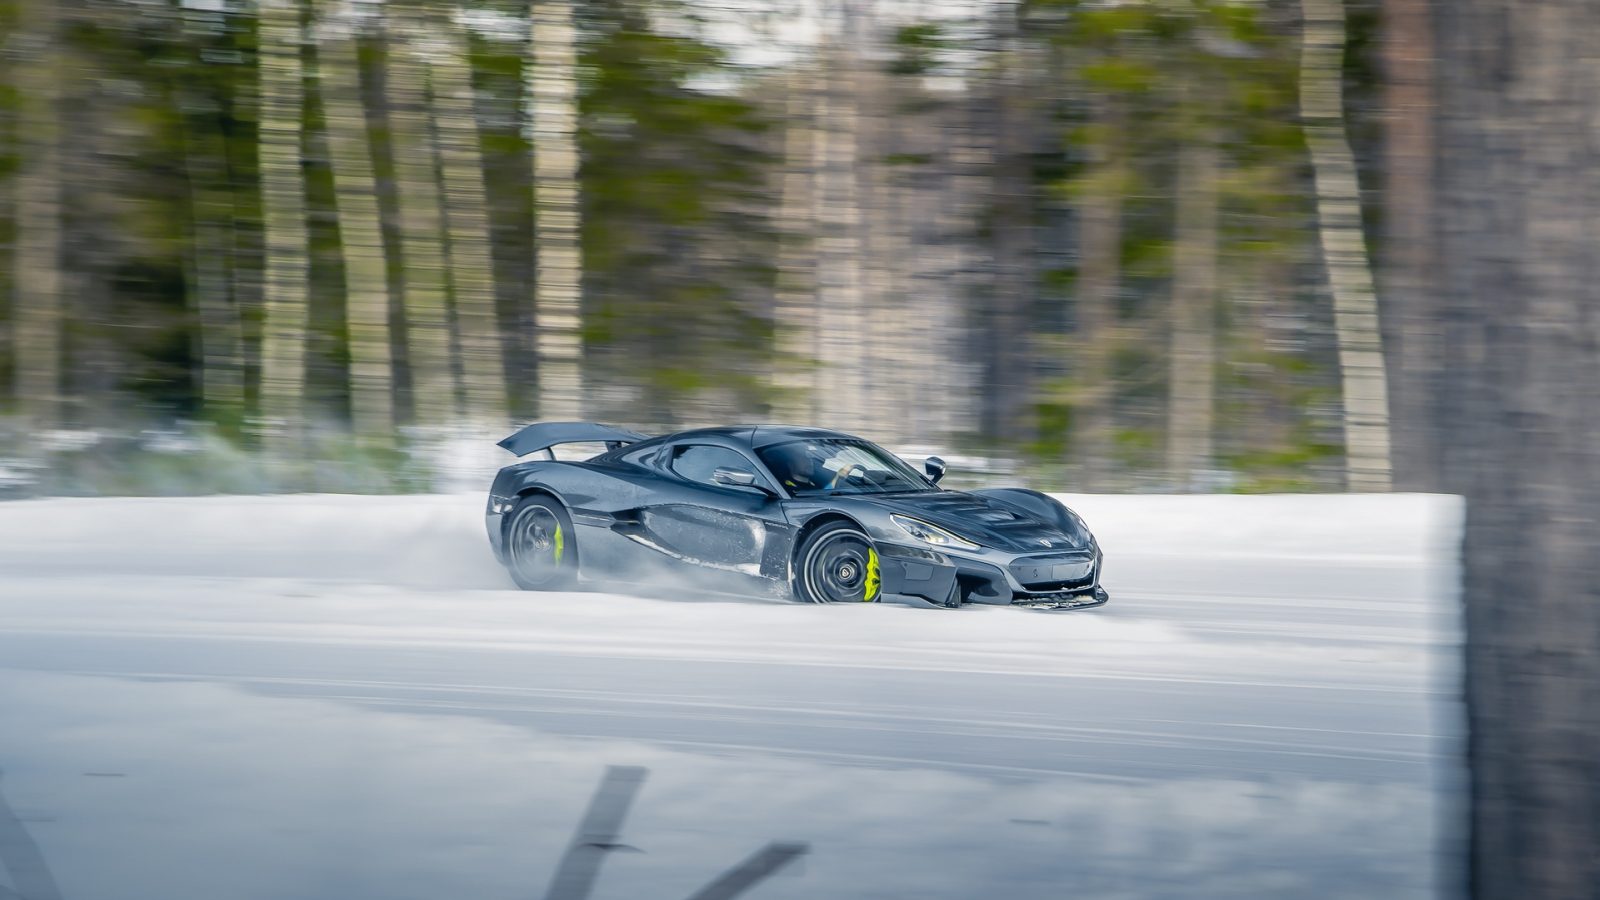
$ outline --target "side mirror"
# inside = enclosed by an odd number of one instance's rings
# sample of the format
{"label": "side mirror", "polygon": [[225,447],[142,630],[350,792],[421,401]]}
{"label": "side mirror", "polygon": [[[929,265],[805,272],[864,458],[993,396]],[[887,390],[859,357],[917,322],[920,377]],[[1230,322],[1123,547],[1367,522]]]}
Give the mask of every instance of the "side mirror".
{"label": "side mirror", "polygon": [[728,486],[743,487],[753,487],[756,483],[756,476],[753,472],[725,467],[719,467],[712,473],[712,479],[715,483]]}
{"label": "side mirror", "polygon": [[924,471],[929,480],[936,484],[943,478],[947,470],[947,466],[944,460],[937,456],[929,456],[924,463]]}
{"label": "side mirror", "polygon": [[731,487],[744,488],[761,494],[770,499],[779,499],[780,495],[770,488],[760,482],[756,474],[747,470],[724,467],[719,467],[713,471],[712,480],[717,484]]}
{"label": "side mirror", "polygon": [[748,470],[726,467],[719,467],[712,472],[712,481],[717,484],[731,487],[748,489],[771,499],[777,499],[781,496],[770,488],[760,482],[756,474]]}

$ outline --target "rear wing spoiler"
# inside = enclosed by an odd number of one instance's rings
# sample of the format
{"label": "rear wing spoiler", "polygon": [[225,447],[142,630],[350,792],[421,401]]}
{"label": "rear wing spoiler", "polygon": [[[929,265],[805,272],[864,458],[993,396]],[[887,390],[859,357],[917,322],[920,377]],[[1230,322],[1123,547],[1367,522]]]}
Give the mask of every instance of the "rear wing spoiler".
{"label": "rear wing spoiler", "polygon": [[548,449],[558,445],[572,443],[605,442],[609,448],[645,440],[647,436],[627,429],[587,422],[548,422],[532,424],[499,441],[497,445],[519,457]]}

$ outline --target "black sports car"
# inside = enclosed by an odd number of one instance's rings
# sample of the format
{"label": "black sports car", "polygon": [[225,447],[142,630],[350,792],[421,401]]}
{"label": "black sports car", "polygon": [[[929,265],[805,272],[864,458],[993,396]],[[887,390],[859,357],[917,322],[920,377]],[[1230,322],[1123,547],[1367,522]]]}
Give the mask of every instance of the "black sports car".
{"label": "black sports car", "polygon": [[[694,573],[701,586],[739,594],[762,590],[812,602],[891,601],[950,608],[970,602],[1074,609],[1102,605],[1109,597],[1099,584],[1103,557],[1093,536],[1077,514],[1044,493],[1014,488],[956,492],[937,487],[945,466],[937,457],[927,460],[925,475],[869,441],[825,429],[768,425],[707,428],[654,437],[600,424],[566,422],[529,425],[498,444],[519,457],[542,452],[546,458],[520,462],[500,470],[490,491],[486,528],[496,555],[524,590],[554,590],[572,586],[580,578],[639,582]],[[605,443],[606,451],[583,462],[558,461],[550,448],[566,443]]]}

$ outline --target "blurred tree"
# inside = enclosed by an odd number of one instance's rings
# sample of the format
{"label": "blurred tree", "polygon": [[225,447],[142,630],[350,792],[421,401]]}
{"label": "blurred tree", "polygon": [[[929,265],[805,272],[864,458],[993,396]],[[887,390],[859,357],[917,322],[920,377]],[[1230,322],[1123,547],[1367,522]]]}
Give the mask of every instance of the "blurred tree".
{"label": "blurred tree", "polygon": [[1301,79],[1302,117],[1313,164],[1323,255],[1333,299],[1342,375],[1348,486],[1357,491],[1388,491],[1391,485],[1389,398],[1376,301],[1361,215],[1360,190],[1355,163],[1345,134],[1342,77],[1346,27],[1343,0],[1304,0],[1303,50]]}
{"label": "blurred tree", "polygon": [[469,418],[482,425],[501,428],[508,419],[505,371],[495,304],[488,215],[483,178],[483,163],[467,46],[456,23],[447,15],[435,18],[429,31],[434,36],[426,45],[430,66],[448,242],[450,284],[458,336],[463,394]]}
{"label": "blurred tree", "polygon": [[0,304],[0,414],[11,413],[16,398],[12,389],[12,369],[11,358],[14,348],[9,329],[15,309],[14,299],[15,183],[14,170],[17,160],[17,96],[14,59],[19,9],[13,0],[3,0],[0,4],[0,259],[8,260],[8,265],[0,266]]}
{"label": "blurred tree", "polygon": [[1125,216],[1128,198],[1138,189],[1140,156],[1146,148],[1129,133],[1130,120],[1148,118],[1153,109],[1147,100],[1158,79],[1147,42],[1160,11],[1146,4],[1098,8],[1070,1],[1034,0],[1031,20],[1049,29],[1048,38],[1062,50],[1069,87],[1069,110],[1063,144],[1076,165],[1063,173],[1075,237],[1070,271],[1072,331],[1063,349],[1071,361],[1062,398],[1070,415],[1068,447],[1080,481],[1086,489],[1106,489],[1116,483],[1117,383],[1116,362],[1124,334],[1120,324],[1124,283]]}
{"label": "blurred tree", "polygon": [[[1038,394],[1052,418],[1039,452],[1050,454],[1056,429],[1065,429],[1073,472],[1089,486],[1127,486],[1142,477],[1186,489],[1217,484],[1220,466],[1308,458],[1278,442],[1303,440],[1297,430],[1248,427],[1245,423],[1267,415],[1263,404],[1234,401],[1239,384],[1218,382],[1218,369],[1237,366],[1235,344],[1253,334],[1257,316],[1288,309],[1299,286],[1289,261],[1304,242],[1305,210],[1279,199],[1298,191],[1304,148],[1298,129],[1282,123],[1293,111],[1284,94],[1294,83],[1288,41],[1258,6],[1208,2],[1090,5],[1064,0],[1031,0],[1033,28],[1062,51],[1069,90],[1058,108],[1067,151],[1060,166],[1040,169],[1060,184],[1069,203],[1067,228],[1046,227],[1073,240],[1045,287],[1067,294],[1070,329],[1058,346],[1071,365]],[[1255,304],[1219,303],[1224,283],[1231,299],[1253,292]],[[1260,276],[1276,271],[1271,287],[1285,296],[1263,297]],[[1293,414],[1299,416],[1307,395],[1292,393]],[[1151,458],[1141,447],[1164,445],[1165,458]],[[1245,351],[1264,363],[1269,356],[1253,348]],[[1034,322],[1049,327],[1050,317],[1035,313]],[[1294,378],[1318,377],[1310,367]],[[1236,335],[1221,331],[1237,320]]]}
{"label": "blurred tree", "polygon": [[982,425],[990,439],[1001,446],[1024,447],[1037,438],[1037,424],[1033,419],[1035,386],[1035,343],[1032,326],[1039,279],[1035,211],[1038,203],[1034,165],[1040,79],[1044,74],[1037,44],[1025,32],[1026,4],[998,5],[993,57],[996,98],[992,110],[992,212],[989,226],[994,277],[984,301],[987,344],[983,348],[989,397]]}
{"label": "blurred tree", "polygon": [[1432,443],[1436,429],[1428,421],[1428,374],[1437,368],[1438,340],[1430,304],[1436,296],[1431,283],[1438,263],[1433,232],[1433,26],[1429,0],[1383,0],[1384,121],[1385,137],[1383,168],[1383,252],[1380,272],[1382,314],[1390,326],[1384,334],[1396,344],[1389,349],[1390,370],[1398,373],[1389,385],[1394,427],[1395,485],[1404,490],[1438,490],[1439,448]]}
{"label": "blurred tree", "polygon": [[1073,411],[1073,444],[1085,490],[1108,487],[1115,429],[1113,416],[1114,390],[1112,363],[1118,338],[1117,315],[1121,276],[1123,196],[1127,190],[1127,163],[1124,150],[1125,108],[1123,99],[1108,91],[1090,100],[1091,110],[1086,131],[1086,163],[1074,186],[1078,216],[1078,266],[1075,284],[1075,343],[1079,346],[1071,407]]}
{"label": "blurred tree", "polygon": [[1218,385],[1221,340],[1218,290],[1223,268],[1250,268],[1238,252],[1225,252],[1221,233],[1225,205],[1238,206],[1237,189],[1224,193],[1225,183],[1238,181],[1249,139],[1244,113],[1262,80],[1272,74],[1254,65],[1255,58],[1271,53],[1270,41],[1253,13],[1230,3],[1194,2],[1181,16],[1166,16],[1153,27],[1165,36],[1167,89],[1162,93],[1173,111],[1173,133],[1178,142],[1174,180],[1172,317],[1167,410],[1167,471],[1172,484],[1180,490],[1206,489],[1217,477]]}
{"label": "blurred tree", "polygon": [[303,38],[302,11],[298,0],[259,0],[259,152],[265,250],[265,303],[261,353],[260,413],[269,441],[284,444],[304,427],[305,354],[310,312],[308,302],[308,241],[306,221],[305,181],[302,172],[302,129],[305,112],[302,66]]}
{"label": "blurred tree", "polygon": [[1594,5],[1542,2],[1511,6],[1497,0],[1455,0],[1435,5],[1437,132],[1431,148],[1438,190],[1432,223],[1439,265],[1421,322],[1440,338],[1437,368],[1412,389],[1424,390],[1442,461],[1441,488],[1466,497],[1465,533],[1460,556],[1466,631],[1466,687],[1472,830],[1470,894],[1483,900],[1594,897],[1600,882],[1600,597],[1600,280],[1595,277],[1595,225],[1600,203],[1600,144],[1594,139],[1600,108],[1595,66],[1600,20]]}
{"label": "blurred tree", "polygon": [[15,196],[14,302],[11,316],[13,383],[18,408],[31,428],[46,429],[61,425],[62,359],[62,132],[61,115],[62,84],[70,71],[61,61],[64,48],[54,0],[23,0],[15,45],[20,58],[15,67],[18,85],[17,144],[20,161]]}
{"label": "blurred tree", "polygon": [[584,283],[586,414],[624,417],[660,425],[753,414],[768,404],[773,342],[771,313],[775,283],[776,233],[766,118],[752,101],[712,81],[729,71],[723,54],[693,34],[665,33],[654,26],[657,14],[670,19],[667,5],[614,0],[588,6],[581,69],[592,77],[581,94],[582,220]]}
{"label": "blurred tree", "polygon": [[[1214,465],[1214,445],[1217,351],[1216,344],[1219,187],[1221,160],[1208,110],[1197,113],[1178,152],[1175,200],[1172,312],[1166,466],[1176,488],[1190,491],[1204,485],[1206,475]],[[1183,92],[1204,94],[1217,89],[1202,79]],[[1194,103],[1196,98],[1188,97],[1185,106]]]}
{"label": "blurred tree", "polygon": [[534,150],[536,284],[534,288],[538,334],[539,415],[546,419],[574,419],[582,416],[585,387],[582,373],[583,341],[581,329],[583,259],[580,242],[580,213],[578,123],[579,111],[576,36],[571,0],[533,0],[530,17],[529,104]]}
{"label": "blurred tree", "polygon": [[774,365],[774,407],[785,421],[815,421],[817,413],[816,362],[820,357],[818,344],[816,243],[817,163],[823,145],[813,112],[818,105],[817,72],[808,60],[796,63],[782,79],[783,111],[783,145],[777,222],[779,246],[777,281],[774,300],[776,343]]}
{"label": "blurred tree", "polygon": [[397,200],[405,337],[404,354],[411,387],[413,424],[434,429],[453,423],[457,408],[452,362],[445,255],[442,185],[437,173],[437,149],[432,128],[427,65],[416,48],[424,27],[417,2],[400,1],[389,17],[385,80]]}
{"label": "blurred tree", "polygon": [[184,5],[175,17],[180,27],[173,90],[183,142],[182,151],[192,210],[187,289],[197,314],[195,328],[199,362],[200,406],[205,416],[237,427],[245,408],[245,353],[238,269],[235,200],[239,187],[230,171],[226,128],[229,100],[226,77],[214,73],[229,68],[221,50],[229,38],[229,22],[226,13]]}
{"label": "blurred tree", "polygon": [[375,446],[390,443],[395,431],[387,272],[367,118],[361,89],[358,44],[360,22],[344,0],[323,0],[319,25],[318,64],[337,196],[338,220],[346,289],[346,321],[350,363],[350,412],[354,434]]}
{"label": "blurred tree", "polygon": [[[78,139],[63,144],[57,293],[63,302],[58,395],[73,397],[67,421],[203,416],[226,424],[253,409],[274,434],[315,421],[381,435],[386,417],[429,427],[535,409],[534,384],[582,397],[584,413],[651,424],[765,415],[775,399],[788,416],[857,428],[886,439],[1003,449],[1101,488],[1172,486],[1201,471],[1244,488],[1333,485],[1339,381],[1331,310],[1314,300],[1312,184],[1290,105],[1296,3],[1085,3],[1045,0],[985,5],[965,19],[887,3],[821,2],[811,27],[793,29],[795,6],[772,3],[773,39],[725,41],[726,13],[697,0],[427,0],[224,3],[83,0],[45,10],[73,21],[51,45],[73,58],[55,114]],[[349,42],[317,30],[318,72],[301,72],[308,6],[320,26],[349,10],[374,27]],[[1358,28],[1347,74],[1358,157],[1367,99]],[[29,18],[9,32],[11,83],[27,77]],[[29,210],[27,170],[7,180],[9,220]],[[26,247],[3,276],[24,281]]]}
{"label": "blurred tree", "polygon": [[818,51],[822,59],[822,84],[816,120],[821,144],[817,161],[816,264],[817,373],[813,420],[821,426],[861,431],[867,423],[865,355],[870,345],[866,319],[875,313],[868,304],[864,268],[865,231],[862,220],[864,172],[860,119],[866,61],[862,56],[865,11],[860,5],[846,1],[824,4],[824,41]]}

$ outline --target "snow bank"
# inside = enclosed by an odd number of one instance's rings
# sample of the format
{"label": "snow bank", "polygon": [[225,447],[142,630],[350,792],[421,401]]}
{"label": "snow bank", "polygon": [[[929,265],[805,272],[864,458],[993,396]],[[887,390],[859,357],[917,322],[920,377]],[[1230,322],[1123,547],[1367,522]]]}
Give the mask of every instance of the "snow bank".
{"label": "snow bank", "polygon": [[484,497],[464,495],[421,496],[296,495],[188,498],[113,498],[28,500],[0,504],[0,571],[15,574],[65,573],[145,575],[194,575],[355,580],[433,588],[501,588],[510,586],[489,551],[483,523]]}
{"label": "snow bank", "polygon": [[1461,498],[1439,495],[1402,494],[1208,495],[1103,495],[1055,494],[1057,498],[1082,514],[1108,553],[1195,555],[1209,557],[1303,557],[1414,561],[1453,555],[1462,516]]}
{"label": "snow bank", "polygon": [[[838,609],[821,616],[811,607],[709,596],[680,585],[641,587],[642,595],[518,595],[487,547],[478,495],[401,497],[318,495],[195,498],[57,499],[0,504],[0,592],[26,593],[31,602],[9,609],[11,624],[46,630],[248,635],[258,639],[404,642],[437,647],[497,645],[523,652],[806,664],[857,664],[906,669],[1082,675],[1089,666],[1120,676],[1167,678],[1225,669],[1242,678],[1316,680],[1303,669],[1317,659],[1329,664],[1324,674],[1350,682],[1412,676],[1456,636],[1442,580],[1457,505],[1452,498],[1422,496],[1168,497],[1065,496],[1093,525],[1105,546],[1113,603],[1100,612],[1055,615],[972,608],[949,614],[909,608]],[[1254,642],[1251,653],[1235,660],[1240,640]]]}
{"label": "snow bank", "polygon": [[[298,495],[190,498],[49,499],[0,503],[0,570],[19,573],[60,572],[269,576],[368,580],[422,587],[499,588],[508,584],[498,573],[483,533],[483,495],[476,493],[421,496]],[[1185,556],[1209,558],[1278,557],[1410,562],[1451,557],[1461,514],[1458,498],[1426,495],[1125,496],[1057,494],[1086,518],[1110,558]]]}

